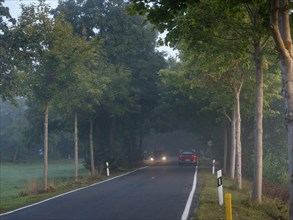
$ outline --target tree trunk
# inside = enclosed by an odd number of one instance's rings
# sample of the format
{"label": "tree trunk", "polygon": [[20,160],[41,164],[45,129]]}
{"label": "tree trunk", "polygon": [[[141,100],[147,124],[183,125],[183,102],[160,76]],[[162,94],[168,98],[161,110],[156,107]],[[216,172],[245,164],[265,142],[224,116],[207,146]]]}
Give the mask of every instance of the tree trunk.
{"label": "tree trunk", "polygon": [[236,111],[235,109],[236,115],[236,184],[238,190],[242,189],[242,167],[241,146],[241,123],[240,104],[240,92],[242,85],[241,85],[239,89],[235,92],[235,97]]}
{"label": "tree trunk", "polygon": [[16,147],[13,158],[13,163],[15,163],[17,159],[18,153],[18,147]]}
{"label": "tree trunk", "polygon": [[235,107],[232,112],[231,129],[231,146],[230,167],[230,178],[233,179],[235,178],[235,168],[236,150],[236,112]]}
{"label": "tree trunk", "polygon": [[78,181],[78,125],[77,127],[78,122],[77,117],[77,113],[75,113],[74,128],[74,132],[75,148],[75,181]]}
{"label": "tree trunk", "polygon": [[282,89],[285,102],[285,110],[286,108],[285,117],[287,127],[288,137],[288,146],[289,166],[290,196],[290,219],[293,220],[293,60],[292,58],[288,59],[284,58],[285,59],[281,59],[282,70],[283,74],[283,87]]}
{"label": "tree trunk", "polygon": [[276,46],[277,50],[279,53],[281,62],[282,78],[282,93],[284,98],[285,106],[285,118],[287,126],[288,136],[288,146],[289,164],[290,196],[290,219],[293,220],[293,57],[292,44],[289,13],[290,13],[288,0],[271,0],[271,27],[272,35],[274,39]]}
{"label": "tree trunk", "polygon": [[95,172],[94,157],[94,153],[93,138],[93,121],[91,121],[90,124],[89,138],[90,142],[90,153],[91,169],[91,176],[93,177],[95,176]]}
{"label": "tree trunk", "polygon": [[289,123],[287,124],[288,134],[288,146],[289,164],[289,170],[290,190],[290,220],[293,220],[293,125],[292,121],[289,125]]}
{"label": "tree trunk", "polygon": [[48,112],[49,114],[48,107],[48,103],[45,104],[44,121],[44,166],[43,183],[43,191],[47,191],[48,187]]}
{"label": "tree trunk", "polygon": [[113,149],[115,147],[116,135],[116,120],[113,116],[111,119],[111,124],[109,136],[109,145],[110,149]]}
{"label": "tree trunk", "polygon": [[228,135],[227,126],[225,123],[224,127],[225,125],[224,134],[224,151],[223,166],[223,173],[226,174],[227,170],[227,159],[228,143]]}
{"label": "tree trunk", "polygon": [[132,130],[130,130],[127,138],[128,152],[128,156],[130,165],[132,168],[135,164],[135,157],[134,155],[136,142],[135,139],[135,135],[134,135]]}
{"label": "tree trunk", "polygon": [[263,59],[260,53],[260,48],[258,42],[255,46],[255,52],[256,74],[256,83],[257,81],[256,90],[256,101],[255,114],[254,121],[255,119],[254,128],[254,152],[255,156],[254,161],[254,170],[253,189],[252,198],[254,202],[261,203],[262,201],[262,182],[263,160]]}
{"label": "tree trunk", "polygon": [[139,152],[140,158],[138,159],[141,159],[143,154],[143,148],[142,150],[143,145],[144,135],[142,131],[141,130],[139,137]]}

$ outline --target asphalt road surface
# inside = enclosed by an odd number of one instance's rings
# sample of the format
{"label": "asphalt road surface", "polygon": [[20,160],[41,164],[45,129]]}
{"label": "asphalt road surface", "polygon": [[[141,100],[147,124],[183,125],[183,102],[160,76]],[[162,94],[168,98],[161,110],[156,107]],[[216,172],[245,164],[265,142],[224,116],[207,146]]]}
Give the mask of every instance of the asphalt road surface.
{"label": "asphalt road surface", "polygon": [[150,166],[110,180],[48,200],[35,205],[5,214],[0,216],[1,220],[75,220],[90,220],[94,219],[99,220],[179,220],[187,217],[190,209],[191,214],[194,208],[192,204],[189,210],[190,202],[196,200],[193,194],[197,171],[194,166],[179,166],[174,164],[159,166]]}

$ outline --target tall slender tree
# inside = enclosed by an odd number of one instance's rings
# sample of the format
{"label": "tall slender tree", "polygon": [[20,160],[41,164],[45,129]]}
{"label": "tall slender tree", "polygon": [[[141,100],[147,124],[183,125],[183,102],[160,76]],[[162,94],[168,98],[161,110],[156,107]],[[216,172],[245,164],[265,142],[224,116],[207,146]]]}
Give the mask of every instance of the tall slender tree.
{"label": "tall slender tree", "polygon": [[55,89],[53,85],[54,77],[54,66],[49,67],[49,63],[54,58],[47,55],[49,48],[49,38],[52,34],[53,28],[53,22],[49,17],[49,7],[45,5],[44,1],[40,1],[38,6],[31,5],[27,6],[22,5],[22,13],[16,27],[16,32],[22,41],[18,42],[24,58],[26,56],[26,61],[29,65],[29,69],[28,73],[31,81],[33,94],[44,106],[44,151],[43,149],[44,160],[43,190],[46,191],[48,188],[48,124],[49,102]]}
{"label": "tall slender tree", "polygon": [[277,50],[280,56],[280,62],[282,73],[282,94],[284,98],[285,104],[285,119],[287,128],[288,136],[288,142],[289,164],[290,192],[290,219],[293,220],[293,122],[293,72],[292,41],[290,25],[290,6],[288,0],[271,0],[271,15],[270,13],[271,22],[270,28],[271,28],[273,38],[275,42]]}
{"label": "tall slender tree", "polygon": [[[31,85],[32,97],[33,98],[43,105],[44,117],[44,167],[43,188],[44,192],[48,190],[48,129],[49,107],[51,102],[61,89],[65,89],[70,83],[72,79],[72,72],[70,69],[70,65],[64,65],[64,59],[69,58],[61,55],[55,51],[61,45],[66,45],[66,39],[68,28],[60,28],[60,23],[54,21],[54,20],[50,15],[50,6],[46,4],[44,0],[40,0],[37,5],[32,4],[27,6],[22,5],[22,12],[16,25],[15,32],[18,36],[17,41],[15,42],[20,49],[23,60],[18,67],[21,70],[26,71],[29,81],[28,85]],[[62,38],[59,36],[65,36]]]}
{"label": "tall slender tree", "polygon": [[[71,71],[71,80],[67,82],[68,86],[62,90],[62,93],[58,93],[54,101],[55,109],[59,114],[71,115],[74,119],[75,159],[75,178],[78,179],[78,124],[77,126],[78,115],[83,115],[85,118],[87,114],[92,115],[95,111],[95,106],[99,105],[104,90],[106,89],[107,85],[110,81],[109,74],[113,69],[110,64],[106,63],[103,53],[102,45],[96,38],[88,39],[85,37],[80,37],[74,33],[70,24],[63,21],[64,24],[59,23],[59,27],[63,29],[64,34],[56,37],[56,47],[54,47],[54,53],[59,56],[63,64],[67,69],[67,71]],[[66,38],[66,42],[63,42],[62,38]],[[58,42],[63,45],[57,45]],[[66,28],[68,31],[64,32]]]}

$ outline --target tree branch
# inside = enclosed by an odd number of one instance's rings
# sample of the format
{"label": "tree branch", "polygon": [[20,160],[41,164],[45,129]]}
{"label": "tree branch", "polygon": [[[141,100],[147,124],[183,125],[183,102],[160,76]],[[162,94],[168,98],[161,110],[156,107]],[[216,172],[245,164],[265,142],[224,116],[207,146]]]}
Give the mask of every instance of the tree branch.
{"label": "tree branch", "polygon": [[280,12],[279,0],[272,0],[271,3],[271,17],[270,15],[271,22],[270,26],[272,34],[274,40],[278,51],[284,56],[288,56],[288,53],[284,44],[279,28],[279,10]]}
{"label": "tree branch", "polygon": [[226,113],[226,110],[223,106],[223,113],[227,118],[231,123],[232,121],[232,120],[230,116]]}
{"label": "tree branch", "polygon": [[263,43],[261,44],[260,49],[263,50],[269,41],[269,40],[271,37],[271,35],[267,36],[267,37]]}

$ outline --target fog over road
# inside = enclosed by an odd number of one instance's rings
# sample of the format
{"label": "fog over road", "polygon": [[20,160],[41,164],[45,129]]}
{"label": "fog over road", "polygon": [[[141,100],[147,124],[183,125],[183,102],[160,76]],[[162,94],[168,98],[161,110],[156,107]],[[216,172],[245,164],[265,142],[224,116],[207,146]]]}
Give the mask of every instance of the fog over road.
{"label": "fog over road", "polygon": [[[196,172],[195,166],[179,166],[175,164],[159,166],[150,166],[108,181],[52,199],[45,202],[4,215],[0,216],[1,220],[13,219],[30,220],[77,220],[86,219],[109,220],[176,220],[181,219],[192,188]],[[193,213],[194,205],[190,209]],[[193,202],[198,199],[193,197]]]}

